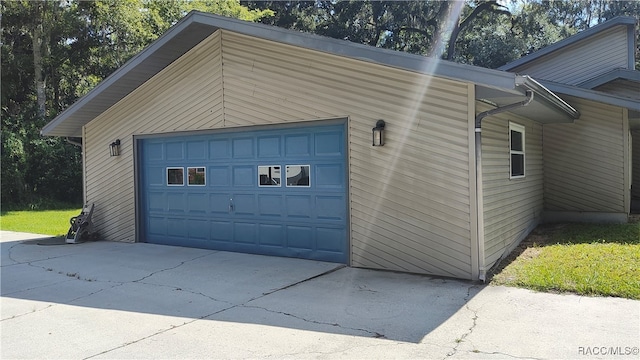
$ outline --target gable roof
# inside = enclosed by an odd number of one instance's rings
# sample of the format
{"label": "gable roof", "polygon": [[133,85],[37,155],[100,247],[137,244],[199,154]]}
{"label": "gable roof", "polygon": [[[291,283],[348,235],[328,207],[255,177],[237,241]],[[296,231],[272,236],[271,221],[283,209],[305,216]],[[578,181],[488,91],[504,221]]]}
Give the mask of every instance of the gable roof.
{"label": "gable roof", "polygon": [[532,105],[516,110],[520,114],[534,116],[544,122],[569,122],[578,117],[579,113],[568,104],[533,79],[507,72],[489,69],[354,43],[347,41],[309,34],[257,23],[253,23],[211,14],[194,11],[186,16],[150,45],[128,61],[84,96],[66,109],[41,130],[42,135],[80,137],[82,127],[130,93],[203,40],[220,29],[267,40],[411,71],[476,84],[476,98],[501,106],[522,100],[527,90],[532,90],[536,96]]}
{"label": "gable roof", "polygon": [[610,29],[617,26],[626,26],[631,35],[628,38],[629,44],[628,48],[629,66],[633,66],[635,62],[635,46],[634,41],[635,37],[634,33],[636,24],[636,19],[632,17],[623,17],[621,16],[597,25],[541,49],[498,68],[498,70],[509,71],[560,50],[601,33],[606,30]]}

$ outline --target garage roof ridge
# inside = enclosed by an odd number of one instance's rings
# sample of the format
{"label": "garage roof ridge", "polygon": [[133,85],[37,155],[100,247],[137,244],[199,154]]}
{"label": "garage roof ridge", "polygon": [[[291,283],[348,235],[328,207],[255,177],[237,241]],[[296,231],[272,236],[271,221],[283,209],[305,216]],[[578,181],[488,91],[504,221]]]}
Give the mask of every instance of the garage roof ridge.
{"label": "garage roof ridge", "polygon": [[192,11],[139,53],[134,56],[85,95],[61,113],[41,130],[42,135],[57,136],[79,136],[81,127],[116,103],[196,45],[219,29],[290,45],[416,72],[474,84],[514,95],[524,95],[524,91],[517,84],[517,75],[513,73],[453,62],[445,60],[370,46],[303,32],[196,11]]}

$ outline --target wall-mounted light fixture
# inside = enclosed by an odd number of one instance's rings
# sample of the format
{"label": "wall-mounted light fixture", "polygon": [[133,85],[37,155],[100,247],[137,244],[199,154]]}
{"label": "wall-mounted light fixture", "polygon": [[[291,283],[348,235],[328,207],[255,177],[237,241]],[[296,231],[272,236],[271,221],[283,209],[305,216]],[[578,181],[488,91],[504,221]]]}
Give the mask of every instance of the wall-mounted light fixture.
{"label": "wall-mounted light fixture", "polygon": [[110,156],[119,156],[120,154],[120,146],[121,142],[120,139],[117,139],[109,145],[110,152]]}
{"label": "wall-mounted light fixture", "polygon": [[377,120],[376,125],[372,130],[373,137],[372,144],[374,146],[383,146],[385,141],[384,137],[385,121],[383,120]]}

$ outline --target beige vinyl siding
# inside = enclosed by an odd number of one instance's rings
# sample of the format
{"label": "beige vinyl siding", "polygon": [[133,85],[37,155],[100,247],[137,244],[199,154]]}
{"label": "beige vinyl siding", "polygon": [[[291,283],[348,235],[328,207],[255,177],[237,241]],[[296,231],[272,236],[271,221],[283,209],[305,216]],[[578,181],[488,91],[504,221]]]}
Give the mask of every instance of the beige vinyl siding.
{"label": "beige vinyl siding", "polygon": [[[484,236],[485,267],[489,268],[508,250],[527,235],[540,221],[543,208],[543,170],[542,147],[542,126],[533,121],[507,112],[485,118],[482,123],[482,153]],[[525,178],[510,179],[510,164],[509,121],[525,127]],[[486,104],[477,103],[477,112],[491,109]]]}
{"label": "beige vinyl siding", "polygon": [[[351,265],[466,278],[471,278],[470,226],[468,85],[383,66],[222,31],[218,32],[164,70],[87,126],[87,141],[90,145],[91,160],[89,200],[110,209],[99,217],[100,229],[112,240],[132,240],[135,232],[133,182],[132,135],[228,127],[236,127],[339,118],[348,118]],[[386,146],[371,147],[371,130],[378,118],[386,120]],[[123,157],[109,159],[106,144],[118,137],[123,141]],[[122,183],[106,186],[105,174],[117,174]],[[119,217],[120,208],[125,214]]]}
{"label": "beige vinyl siding", "polygon": [[[96,204],[94,219],[98,233],[107,240],[124,241],[135,241],[135,210],[133,142],[133,134],[155,133],[212,128],[222,123],[222,79],[220,41],[220,34],[214,34],[91,122],[85,126],[86,153],[87,201]],[[119,138],[121,142],[121,156],[110,158],[108,144]]]}
{"label": "beige vinyl siding", "polygon": [[640,200],[640,130],[633,130],[632,133],[632,197]]}
{"label": "beige vinyl siding", "polygon": [[[467,97],[467,85],[358,61],[268,42],[225,32],[224,43],[225,121],[228,126],[274,123],[343,116],[349,116],[349,144],[352,265],[469,278],[470,274],[470,227]],[[379,118],[387,121],[387,138],[385,147],[371,147],[371,129]]]}
{"label": "beige vinyl siding", "polygon": [[513,69],[511,71],[532,76],[538,79],[542,79],[566,84],[575,85],[603,74],[616,68],[629,68],[629,64],[628,37],[626,26],[618,26],[583,40]]}
{"label": "beige vinyl siding", "polygon": [[555,124],[545,125],[543,131],[544,140],[545,210],[558,211],[626,213],[625,204],[625,173],[625,137],[629,135],[624,122],[623,109],[616,107],[577,98],[567,98],[569,102],[580,111],[581,117],[572,124]]}
{"label": "beige vinyl siding", "polygon": [[633,99],[640,100],[640,84],[637,82],[619,79],[608,83],[595,88],[595,90],[619,96],[627,97]]}

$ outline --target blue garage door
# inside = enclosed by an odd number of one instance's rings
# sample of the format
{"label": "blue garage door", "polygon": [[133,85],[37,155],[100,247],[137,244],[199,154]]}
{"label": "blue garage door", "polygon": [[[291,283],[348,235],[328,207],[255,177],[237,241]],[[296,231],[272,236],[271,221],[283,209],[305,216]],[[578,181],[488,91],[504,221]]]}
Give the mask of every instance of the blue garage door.
{"label": "blue garage door", "polygon": [[348,262],[346,176],[344,125],[331,125],[299,128],[279,129],[144,139],[139,140],[140,179],[142,222],[141,240],[153,243],[319,260],[344,263]]}

